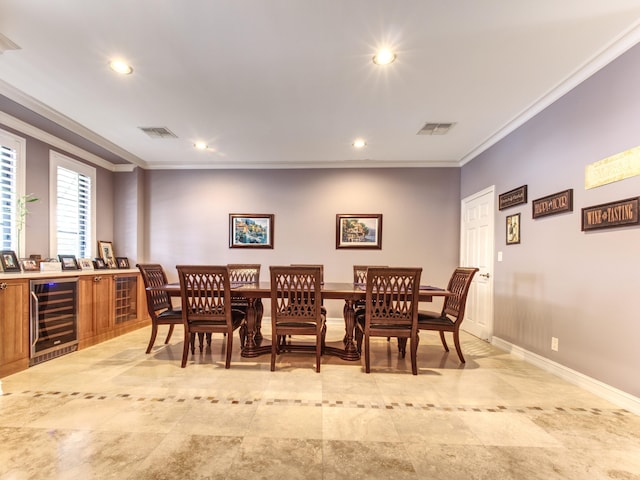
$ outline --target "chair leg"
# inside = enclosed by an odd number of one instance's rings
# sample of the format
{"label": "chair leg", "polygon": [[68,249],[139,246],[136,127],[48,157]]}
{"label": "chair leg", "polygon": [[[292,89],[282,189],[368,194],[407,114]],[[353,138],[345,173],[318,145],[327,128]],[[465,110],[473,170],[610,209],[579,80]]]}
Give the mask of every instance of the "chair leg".
{"label": "chair leg", "polygon": [[460,344],[458,330],[453,333],[454,338],[454,342],[457,353],[461,362],[462,363],[466,363],[462,353]]}
{"label": "chair leg", "polygon": [[316,372],[320,372],[321,357],[322,351],[322,346],[323,342],[322,338],[322,334],[320,334],[320,338],[316,338]]}
{"label": "chair leg", "polygon": [[272,340],[271,353],[271,362],[270,369],[272,372],[275,371],[275,364],[279,341],[280,341],[279,336],[277,336],[274,331],[271,335],[274,335],[274,339]]}
{"label": "chair leg", "polygon": [[407,338],[405,337],[398,337],[398,349],[401,354],[402,358],[405,358],[406,354],[406,350]]}
{"label": "chair leg", "polygon": [[227,350],[226,353],[226,357],[225,368],[228,369],[230,368],[231,357],[232,353],[233,343],[233,332],[229,333],[231,334],[226,335],[227,339],[226,346]]}
{"label": "chair leg", "polygon": [[356,348],[358,353],[360,354],[362,353],[362,349],[363,333],[357,326],[355,330],[356,344]]}
{"label": "chair leg", "polygon": [[444,331],[439,331],[441,341],[445,350],[445,351],[449,352],[449,348],[446,341],[444,333]]}
{"label": "chair leg", "polygon": [[370,340],[369,336],[365,334],[364,336],[365,352],[365,371],[366,373],[370,373]]}
{"label": "chair leg", "polygon": [[199,332],[198,335],[199,345],[199,349],[201,353],[203,352],[204,334],[203,332]]}
{"label": "chair leg", "polygon": [[[210,333],[206,333],[206,338],[207,344],[210,348],[211,345],[212,339],[212,334]],[[225,334],[224,334],[225,336],[227,335]]]}
{"label": "chair leg", "polygon": [[174,330],[174,324],[170,324],[168,333],[164,343],[167,344],[169,343],[171,337]]}
{"label": "chair leg", "polygon": [[417,375],[417,351],[419,343],[419,337],[416,336],[415,340],[412,339],[410,342],[410,354],[411,358],[412,370],[413,375]]}
{"label": "chair leg", "polygon": [[157,334],[158,328],[156,323],[152,324],[152,328],[151,335],[147,349],[145,353],[149,354],[155,342],[155,341]]}
{"label": "chair leg", "polygon": [[[189,333],[187,328],[185,328],[184,339],[183,355],[182,358],[181,368],[185,368],[187,361],[189,351],[189,347],[190,345],[193,341],[193,334]],[[192,348],[192,352],[193,354],[193,350]]]}

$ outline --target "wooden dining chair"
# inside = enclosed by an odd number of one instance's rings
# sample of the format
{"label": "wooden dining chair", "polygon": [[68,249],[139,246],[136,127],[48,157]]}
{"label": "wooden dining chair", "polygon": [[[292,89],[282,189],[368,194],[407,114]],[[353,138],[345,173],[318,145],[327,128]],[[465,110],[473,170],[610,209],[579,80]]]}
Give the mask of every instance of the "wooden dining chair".
{"label": "wooden dining chair", "polygon": [[417,317],[419,298],[419,287],[422,268],[369,267],[367,271],[364,316],[362,313],[356,316],[356,339],[358,352],[362,352],[362,345],[364,341],[365,372],[370,374],[370,337],[393,337],[398,338],[403,358],[406,352],[406,341],[409,340],[412,369],[412,374],[417,375],[417,356],[418,338]]}
{"label": "wooden dining chair", "polygon": [[271,292],[271,314],[272,326],[271,371],[275,370],[276,356],[282,352],[300,349],[304,350],[305,346],[297,346],[292,344],[293,340],[286,344],[285,340],[286,335],[293,336],[302,335],[315,337],[316,372],[320,372],[321,355],[324,349],[326,330],[326,317],[322,312],[321,271],[320,267],[292,266],[270,266]]}
{"label": "wooden dining chair", "polygon": [[[258,284],[260,280],[260,276],[261,264],[228,264],[230,285],[232,286],[240,284]],[[246,314],[248,307],[248,300],[243,297],[232,297],[231,302],[234,309],[240,310]],[[257,334],[261,336],[260,334],[263,311],[261,301],[257,306],[258,308],[256,314],[256,328]]]}
{"label": "wooden dining chair", "polygon": [[168,333],[164,343],[168,344],[174,330],[175,324],[182,324],[182,313],[180,307],[173,307],[170,296],[166,291],[160,290],[150,290],[149,287],[159,287],[168,283],[166,274],[163,268],[160,264],[137,264],[136,266],[140,271],[146,294],[147,308],[151,321],[152,330],[146,353],[150,353],[155,341],[158,331],[158,325],[169,325]]}
{"label": "wooden dining chair", "polygon": [[239,329],[240,343],[243,348],[246,337],[246,331],[245,314],[239,310],[232,308],[230,291],[229,272],[227,266],[179,265],[177,267],[180,284],[182,303],[182,318],[185,331],[182,362],[181,367],[185,368],[190,346],[192,354],[195,353],[194,342],[196,333],[210,334],[217,333],[226,334],[226,351],[225,368],[229,368],[231,359],[233,344],[233,332]]}
{"label": "wooden dining chair", "polygon": [[466,363],[460,346],[459,335],[460,327],[464,318],[467,298],[472,281],[475,274],[480,269],[465,267],[457,267],[454,271],[448,283],[447,290],[454,294],[445,298],[441,313],[418,310],[418,329],[423,330],[438,331],[444,348],[448,352],[449,350],[444,333],[449,332],[453,333],[454,344],[461,363]]}
{"label": "wooden dining chair", "polygon": [[[320,268],[320,280],[321,284],[324,284],[324,265],[322,264],[291,264],[291,266],[298,267],[316,267]],[[321,307],[322,311],[322,314],[326,316],[327,312],[326,308],[323,304]]]}

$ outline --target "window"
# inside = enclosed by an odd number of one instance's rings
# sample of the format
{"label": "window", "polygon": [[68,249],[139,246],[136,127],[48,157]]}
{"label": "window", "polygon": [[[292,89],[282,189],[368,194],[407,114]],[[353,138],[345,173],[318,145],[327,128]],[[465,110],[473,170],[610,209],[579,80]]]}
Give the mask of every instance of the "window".
{"label": "window", "polygon": [[0,129],[0,202],[1,206],[0,229],[0,245],[2,250],[24,251],[24,235],[19,235],[17,228],[17,200],[24,194],[25,176],[24,166],[25,150],[25,140]]}
{"label": "window", "polygon": [[95,235],[95,198],[96,172],[94,168],[53,151],[50,153],[51,211],[51,255],[55,257],[59,254],[74,255],[78,258],[92,258],[93,246]]}

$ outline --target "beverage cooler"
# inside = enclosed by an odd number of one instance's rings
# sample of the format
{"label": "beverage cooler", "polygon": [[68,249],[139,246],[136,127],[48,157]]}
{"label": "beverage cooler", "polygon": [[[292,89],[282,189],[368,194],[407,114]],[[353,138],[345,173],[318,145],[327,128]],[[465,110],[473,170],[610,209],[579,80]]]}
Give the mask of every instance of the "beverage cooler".
{"label": "beverage cooler", "polygon": [[41,280],[30,280],[31,307],[30,312],[30,366],[77,350],[78,342],[78,314],[77,310],[78,300],[78,277]]}

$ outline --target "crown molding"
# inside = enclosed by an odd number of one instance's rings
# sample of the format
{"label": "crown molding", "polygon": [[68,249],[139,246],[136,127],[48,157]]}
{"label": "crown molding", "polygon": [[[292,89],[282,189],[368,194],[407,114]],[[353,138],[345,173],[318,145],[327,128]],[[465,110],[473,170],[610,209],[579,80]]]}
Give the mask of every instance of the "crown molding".
{"label": "crown molding", "polygon": [[305,163],[298,162],[246,163],[241,164],[235,163],[179,164],[168,163],[164,164],[150,164],[143,168],[147,170],[213,170],[217,169],[232,170],[261,169],[261,170],[282,169],[335,169],[358,168],[459,168],[460,164],[456,161],[440,161],[436,162],[420,161],[364,160],[347,160],[343,161],[336,161]]}
{"label": "crown molding", "polygon": [[42,141],[52,146],[79,157],[95,165],[111,171],[115,171],[115,165],[98,156],[44,131],[10,115],[0,111],[0,124],[3,124],[24,134]]}
{"label": "crown molding", "polygon": [[146,162],[75,121],[53,109],[0,79],[0,93],[11,100],[41,116],[101,147],[111,152],[125,160],[135,165],[142,167],[146,167]]}

